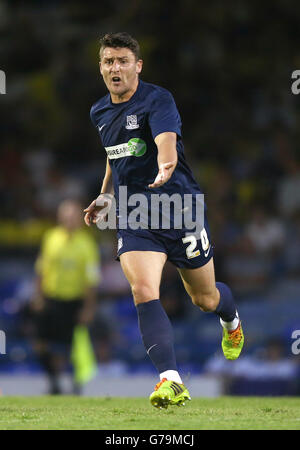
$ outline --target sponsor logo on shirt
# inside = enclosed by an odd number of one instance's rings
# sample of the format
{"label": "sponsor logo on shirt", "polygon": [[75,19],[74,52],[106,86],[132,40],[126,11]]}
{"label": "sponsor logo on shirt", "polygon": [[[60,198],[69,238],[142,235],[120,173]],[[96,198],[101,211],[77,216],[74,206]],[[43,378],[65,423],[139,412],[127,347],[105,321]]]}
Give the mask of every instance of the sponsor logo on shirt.
{"label": "sponsor logo on shirt", "polygon": [[147,146],[145,141],[139,138],[132,138],[127,143],[123,143],[115,146],[105,147],[107,153],[108,159],[116,159],[129,156],[134,156],[139,157],[145,154],[147,150]]}
{"label": "sponsor logo on shirt", "polygon": [[131,115],[127,116],[127,125],[125,127],[126,129],[131,130],[139,128],[139,124],[137,122],[137,115]]}
{"label": "sponsor logo on shirt", "polygon": [[133,138],[129,140],[128,145],[129,150],[131,154],[138,157],[142,156],[146,153],[147,147],[145,141],[139,138]]}

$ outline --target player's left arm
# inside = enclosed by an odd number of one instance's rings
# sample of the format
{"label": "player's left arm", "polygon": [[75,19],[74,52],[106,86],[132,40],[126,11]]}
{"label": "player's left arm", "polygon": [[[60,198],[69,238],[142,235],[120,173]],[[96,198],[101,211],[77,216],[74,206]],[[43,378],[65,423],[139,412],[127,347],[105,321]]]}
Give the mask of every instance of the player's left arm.
{"label": "player's left arm", "polygon": [[176,146],[177,136],[175,132],[164,132],[159,134],[155,138],[155,142],[157,146],[158,150],[158,154],[157,158],[158,164],[158,173],[153,183],[148,185],[149,188],[156,188],[161,186],[167,182],[171,177],[176,167],[178,158]]}

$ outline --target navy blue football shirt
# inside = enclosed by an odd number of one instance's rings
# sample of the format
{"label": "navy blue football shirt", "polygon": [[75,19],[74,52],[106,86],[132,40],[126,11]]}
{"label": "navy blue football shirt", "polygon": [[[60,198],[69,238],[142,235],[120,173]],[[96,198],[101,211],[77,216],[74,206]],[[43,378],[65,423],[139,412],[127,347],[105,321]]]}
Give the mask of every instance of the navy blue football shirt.
{"label": "navy blue football shirt", "polygon": [[[178,194],[183,198],[184,194],[201,194],[201,190],[185,160],[181,131],[181,119],[172,95],[169,91],[161,87],[139,80],[138,88],[129,101],[118,103],[112,103],[110,93],[100,99],[92,106],[90,114],[92,122],[98,130],[102,144],[106,151],[112,172],[115,195],[118,205],[119,197],[119,186],[127,186],[127,198],[134,194],[143,194],[149,199],[148,208],[151,208],[150,196],[154,194]],[[154,140],[156,136],[164,132],[174,132],[177,136],[178,163],[169,181],[160,187],[152,189],[148,187],[156,178],[158,171],[157,154],[158,150]],[[135,208],[128,206],[128,212]],[[171,228],[174,221],[171,217]]]}

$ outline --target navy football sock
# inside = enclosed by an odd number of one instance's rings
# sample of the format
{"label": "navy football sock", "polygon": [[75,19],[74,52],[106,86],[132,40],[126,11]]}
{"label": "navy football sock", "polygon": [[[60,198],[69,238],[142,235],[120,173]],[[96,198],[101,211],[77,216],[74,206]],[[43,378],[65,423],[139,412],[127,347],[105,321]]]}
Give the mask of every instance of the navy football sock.
{"label": "navy football sock", "polygon": [[138,317],[138,323],[142,338],[146,351],[159,373],[169,370],[177,370],[176,364],[176,360],[173,341],[173,330],[169,319],[159,300],[155,299],[144,303],[139,304],[136,306]]}
{"label": "navy football sock", "polygon": [[224,283],[220,282],[216,282],[216,286],[218,289],[220,293],[220,300],[215,312],[223,321],[227,322],[231,322],[236,316],[236,308],[233,296],[230,288]]}

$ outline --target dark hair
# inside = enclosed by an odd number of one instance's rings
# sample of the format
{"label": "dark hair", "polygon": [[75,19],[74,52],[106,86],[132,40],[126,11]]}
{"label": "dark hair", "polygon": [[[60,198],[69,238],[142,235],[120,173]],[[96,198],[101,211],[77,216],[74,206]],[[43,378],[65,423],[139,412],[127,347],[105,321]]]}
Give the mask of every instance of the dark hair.
{"label": "dark hair", "polygon": [[107,47],[118,48],[118,47],[122,48],[126,48],[130,49],[135,56],[136,60],[141,59],[140,53],[140,49],[139,44],[136,39],[135,39],[126,32],[119,32],[117,33],[111,33],[105,34],[103,38],[100,39],[100,50],[99,54],[101,59],[101,53],[103,49]]}

